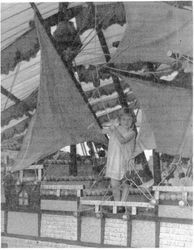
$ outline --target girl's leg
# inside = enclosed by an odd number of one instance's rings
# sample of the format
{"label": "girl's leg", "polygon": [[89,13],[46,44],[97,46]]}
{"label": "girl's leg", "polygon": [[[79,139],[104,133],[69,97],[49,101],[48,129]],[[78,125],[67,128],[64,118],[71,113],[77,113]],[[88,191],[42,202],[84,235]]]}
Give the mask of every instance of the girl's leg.
{"label": "girl's leg", "polygon": [[120,192],[120,181],[119,180],[111,179],[111,183],[113,194],[114,200],[116,201],[120,201],[121,197]]}
{"label": "girl's leg", "polygon": [[129,185],[128,184],[124,184],[122,195],[121,201],[127,201],[127,200],[129,193]]}

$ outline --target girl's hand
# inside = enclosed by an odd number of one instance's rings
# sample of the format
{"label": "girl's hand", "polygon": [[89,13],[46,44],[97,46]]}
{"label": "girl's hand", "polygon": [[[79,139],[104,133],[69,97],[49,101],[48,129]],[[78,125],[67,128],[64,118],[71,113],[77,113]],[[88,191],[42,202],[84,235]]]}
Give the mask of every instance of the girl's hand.
{"label": "girl's hand", "polygon": [[110,130],[113,132],[114,131],[116,127],[113,125],[111,125]]}

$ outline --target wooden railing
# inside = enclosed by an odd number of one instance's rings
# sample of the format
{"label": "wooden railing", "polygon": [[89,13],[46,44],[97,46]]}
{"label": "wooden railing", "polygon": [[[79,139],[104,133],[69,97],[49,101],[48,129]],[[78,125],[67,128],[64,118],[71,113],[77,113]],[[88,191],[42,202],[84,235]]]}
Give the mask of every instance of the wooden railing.
{"label": "wooden railing", "polygon": [[131,208],[132,210],[132,215],[136,215],[137,213],[137,208],[143,207],[144,208],[155,208],[155,206],[147,202],[130,202],[114,201],[110,201],[92,200],[81,200],[80,203],[82,205],[95,206],[95,213],[99,213],[100,211],[100,207],[107,206],[112,207],[113,213],[113,214],[117,214],[118,208],[119,207]]}
{"label": "wooden railing", "polygon": [[[153,186],[152,188],[154,192],[154,196],[157,202],[158,201],[161,199],[161,192],[165,193],[169,193],[167,194],[170,200],[172,199],[186,201],[188,200],[188,193],[189,195],[189,200],[192,200],[193,188],[194,187],[186,186]],[[168,194],[170,193],[175,193],[173,194]],[[165,195],[164,193],[164,197],[165,199]],[[179,195],[180,193],[181,195],[181,196]]]}

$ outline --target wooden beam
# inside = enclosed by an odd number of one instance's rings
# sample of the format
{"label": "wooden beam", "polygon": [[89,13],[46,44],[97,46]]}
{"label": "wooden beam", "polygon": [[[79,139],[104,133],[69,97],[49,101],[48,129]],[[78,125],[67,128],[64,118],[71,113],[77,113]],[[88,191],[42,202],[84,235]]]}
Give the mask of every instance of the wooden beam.
{"label": "wooden beam", "polygon": [[[111,74],[113,81],[113,82],[115,89],[118,94],[120,103],[122,107],[128,107],[127,99],[125,94],[123,90],[119,79],[115,74]],[[98,25],[97,24],[96,30],[101,46],[102,49],[107,63],[109,62],[111,58],[109,49],[105,38],[101,28],[102,24]],[[146,163],[148,166],[148,163],[144,151],[143,153],[142,151],[141,156],[142,163]],[[114,64],[112,63],[110,63],[109,66],[113,68],[114,68]],[[137,134],[137,130],[136,125],[134,128]],[[92,3],[93,9],[95,8],[93,4]],[[134,115],[133,111],[132,114],[133,115]]]}
{"label": "wooden beam", "polygon": [[154,184],[156,185],[160,183],[161,181],[161,176],[160,161],[160,157],[159,152],[158,152],[154,150],[153,151],[153,164],[154,180]]}
{"label": "wooden beam", "polygon": [[1,87],[1,93],[5,96],[7,97],[14,102],[17,103],[21,102],[21,100],[19,99],[14,95],[2,86]]}
{"label": "wooden beam", "polygon": [[64,185],[58,184],[49,184],[51,185],[45,184],[41,184],[41,189],[58,190],[58,189],[63,190],[82,190],[84,189],[84,185],[67,184],[62,184]]}
{"label": "wooden beam", "polygon": [[25,109],[25,113],[28,117],[32,117],[32,116],[28,111],[29,109],[30,111],[30,109],[28,105],[18,98],[13,94],[6,89],[2,86],[1,87],[1,93],[17,104],[19,103],[23,103],[21,104],[23,105]]}
{"label": "wooden beam", "polygon": [[179,192],[177,193],[184,192],[193,192],[193,187],[189,186],[154,186],[153,185],[152,190],[156,191],[167,192]]}
{"label": "wooden beam", "polygon": [[131,202],[115,201],[109,201],[93,200],[80,200],[80,204],[84,205],[88,205],[103,206],[109,206],[116,207],[120,206],[129,207],[142,207],[148,208],[152,208],[156,207],[148,202]]}
{"label": "wooden beam", "polygon": [[[116,75],[112,74],[111,74],[113,81],[114,86],[116,91],[118,94],[120,103],[122,107],[128,107],[126,96],[121,86],[119,78]],[[110,58],[111,60],[110,53],[110,52],[103,33],[101,27],[101,25],[97,25],[96,30],[101,46],[102,49],[107,63],[108,61],[109,63]],[[111,63],[111,67],[114,67],[114,65],[115,64]]]}
{"label": "wooden beam", "polygon": [[76,145],[71,145],[70,148],[70,152],[71,162],[69,168],[69,175],[77,176],[77,166],[76,151]]}

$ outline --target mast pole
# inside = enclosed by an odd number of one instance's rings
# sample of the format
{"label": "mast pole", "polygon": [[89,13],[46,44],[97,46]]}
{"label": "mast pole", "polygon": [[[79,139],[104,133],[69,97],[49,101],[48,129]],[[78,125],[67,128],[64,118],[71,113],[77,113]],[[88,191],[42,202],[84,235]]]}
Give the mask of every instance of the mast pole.
{"label": "mast pole", "polygon": [[[104,35],[102,29],[102,24],[98,25],[97,24],[96,29],[97,35],[99,39],[105,58],[105,59],[107,63],[109,62],[111,58],[109,49]],[[123,90],[119,79],[116,75],[112,74],[111,74],[113,81],[114,86],[116,91],[118,94],[120,103],[122,107],[128,107],[127,99],[125,94]],[[151,172],[149,171],[148,170],[148,163],[144,152],[143,151],[140,155],[142,163],[145,167],[145,171],[148,172]],[[114,68],[114,64],[113,63],[109,63],[110,67]],[[135,125],[135,128],[134,128],[137,134],[137,129]],[[94,11],[94,6],[91,2],[93,9]],[[151,173],[147,173],[149,174]]]}

